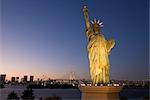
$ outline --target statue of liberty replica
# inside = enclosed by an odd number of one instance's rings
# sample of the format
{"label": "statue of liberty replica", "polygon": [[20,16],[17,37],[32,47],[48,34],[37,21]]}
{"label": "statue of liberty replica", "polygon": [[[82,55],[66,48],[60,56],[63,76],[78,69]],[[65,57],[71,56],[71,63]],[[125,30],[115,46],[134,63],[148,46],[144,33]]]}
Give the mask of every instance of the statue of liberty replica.
{"label": "statue of liberty replica", "polygon": [[[100,21],[95,19],[90,23],[90,20],[88,14],[88,10],[87,6],[84,6],[83,10],[86,24],[86,33],[88,40],[88,47],[87,45],[88,51],[88,55],[90,67],[90,71],[92,82],[92,86],[86,85],[88,86],[80,86],[80,90],[82,94],[81,100],[119,100],[119,92],[122,90],[123,86],[117,86],[117,87],[110,85],[109,87],[108,85],[110,82],[110,77],[109,73],[110,68],[109,57],[111,50],[114,46],[115,45],[115,41],[112,39],[106,40],[104,36],[101,32],[101,28],[103,25],[104,24]],[[103,86],[100,85],[103,84]]]}
{"label": "statue of liberty replica", "polygon": [[86,24],[86,33],[88,40],[88,54],[90,66],[90,71],[92,82],[93,85],[97,85],[102,84],[106,85],[109,84],[110,80],[109,76],[110,78],[109,72],[110,68],[109,57],[111,49],[114,47],[115,43],[114,39],[106,40],[104,36],[101,32],[101,27],[103,26],[103,22],[100,21],[95,19],[90,23],[90,20],[88,14],[88,10],[87,6],[84,6],[83,10]]}

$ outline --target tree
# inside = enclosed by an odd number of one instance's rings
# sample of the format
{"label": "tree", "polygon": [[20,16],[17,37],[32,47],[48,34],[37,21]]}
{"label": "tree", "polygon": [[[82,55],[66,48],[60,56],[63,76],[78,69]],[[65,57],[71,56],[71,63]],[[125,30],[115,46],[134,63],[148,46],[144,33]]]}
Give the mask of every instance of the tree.
{"label": "tree", "polygon": [[34,98],[34,96],[32,88],[27,87],[27,90],[24,90],[23,95],[20,97],[25,100],[30,100],[28,99],[33,100]]}
{"label": "tree", "polygon": [[9,95],[8,93],[8,98],[7,99],[9,100],[13,99],[14,100],[19,100],[19,98],[17,94],[17,92],[16,94],[13,90]]}
{"label": "tree", "polygon": [[4,84],[0,84],[0,88],[5,88]]}

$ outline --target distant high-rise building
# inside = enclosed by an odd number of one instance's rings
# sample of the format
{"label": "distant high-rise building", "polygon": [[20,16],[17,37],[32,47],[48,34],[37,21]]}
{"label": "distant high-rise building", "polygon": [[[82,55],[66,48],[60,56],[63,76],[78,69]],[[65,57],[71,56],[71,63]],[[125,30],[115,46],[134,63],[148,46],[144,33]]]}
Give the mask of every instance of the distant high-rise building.
{"label": "distant high-rise building", "polygon": [[25,75],[24,78],[24,82],[27,82],[27,75]]}
{"label": "distant high-rise building", "polygon": [[19,82],[19,77],[16,77],[16,82]]}
{"label": "distant high-rise building", "polygon": [[21,78],[21,82],[24,82],[24,78]]}
{"label": "distant high-rise building", "polygon": [[5,82],[6,74],[0,74],[0,83],[4,83]]}
{"label": "distant high-rise building", "polygon": [[13,78],[12,76],[11,81],[11,82],[15,82],[16,81],[14,76]]}
{"label": "distant high-rise building", "polygon": [[30,82],[33,82],[34,76],[30,76]]}

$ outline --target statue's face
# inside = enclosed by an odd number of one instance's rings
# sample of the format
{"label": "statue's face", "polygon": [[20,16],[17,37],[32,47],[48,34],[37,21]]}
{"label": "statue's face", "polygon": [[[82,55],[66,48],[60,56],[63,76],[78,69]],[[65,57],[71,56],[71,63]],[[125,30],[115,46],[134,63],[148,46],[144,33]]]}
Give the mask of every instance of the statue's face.
{"label": "statue's face", "polygon": [[93,29],[94,33],[99,34],[100,30],[100,26],[97,24],[93,24]]}

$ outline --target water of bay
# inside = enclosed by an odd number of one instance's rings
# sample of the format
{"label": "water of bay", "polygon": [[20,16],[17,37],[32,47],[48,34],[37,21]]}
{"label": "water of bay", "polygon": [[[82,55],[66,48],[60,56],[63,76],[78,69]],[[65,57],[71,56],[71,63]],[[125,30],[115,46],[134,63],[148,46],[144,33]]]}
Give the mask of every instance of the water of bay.
{"label": "water of bay", "polygon": [[[35,100],[39,100],[39,98],[44,98],[52,96],[58,96],[62,98],[64,100],[81,100],[81,93],[79,89],[33,89],[35,98]],[[128,98],[128,100],[143,100],[143,98],[148,95],[149,95],[149,91],[148,89],[140,88],[138,89],[123,89],[123,90],[120,94],[121,98],[122,97]],[[26,88],[25,86],[7,86],[6,88],[0,89],[0,100],[6,100],[9,93],[13,91],[14,91],[19,95],[17,96],[21,97],[22,93]]]}

